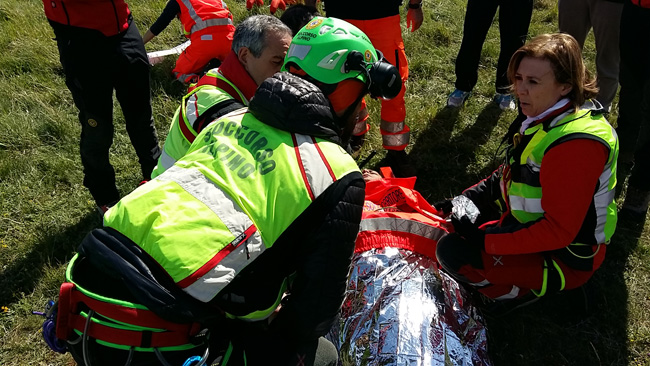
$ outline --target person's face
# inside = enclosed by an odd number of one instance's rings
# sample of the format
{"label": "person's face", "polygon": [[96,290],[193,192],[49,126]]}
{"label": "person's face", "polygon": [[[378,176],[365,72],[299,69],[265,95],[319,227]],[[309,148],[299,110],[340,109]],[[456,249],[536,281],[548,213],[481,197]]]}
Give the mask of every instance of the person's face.
{"label": "person's face", "polygon": [[557,82],[549,60],[539,58],[535,58],[526,56],[521,61],[515,75],[514,87],[516,95],[520,103],[523,114],[529,117],[533,117],[542,113],[554,105],[571,91],[571,86],[568,84],[561,84]]}
{"label": "person's face", "polygon": [[[352,135],[355,126],[359,118],[359,114],[362,108],[362,104],[361,99],[354,107],[354,109],[348,117],[346,121],[343,121],[343,129],[341,134],[341,138],[344,143],[347,144]],[[341,111],[336,112],[336,116],[341,119],[349,107]]]}
{"label": "person's face", "polygon": [[289,34],[281,34],[274,32],[266,35],[266,46],[259,57],[255,57],[248,48],[242,47],[239,52],[239,59],[251,77],[256,83],[259,86],[265,79],[270,77],[279,72],[284,62],[284,59],[292,39]]}

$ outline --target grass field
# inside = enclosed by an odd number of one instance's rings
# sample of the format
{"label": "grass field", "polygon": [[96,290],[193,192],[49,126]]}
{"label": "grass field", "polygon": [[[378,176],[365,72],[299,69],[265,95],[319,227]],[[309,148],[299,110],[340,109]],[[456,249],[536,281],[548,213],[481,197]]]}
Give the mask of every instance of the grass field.
{"label": "grass field", "polygon": [[[65,85],[52,30],[44,17],[41,0],[2,0],[0,7],[0,365],[68,365],[73,363],[69,355],[59,355],[49,350],[40,336],[41,317],[30,315],[32,310],[41,310],[48,299],[55,299],[67,263],[85,234],[101,224],[90,195],[82,185],[82,171],[78,152],[79,124],[71,96]],[[500,319],[488,319],[489,349],[495,365],[650,365],[650,240],[647,226],[621,221],[609,248],[606,261],[587,287],[587,304],[580,290],[548,298]],[[490,172],[499,162],[497,150],[500,138],[514,116],[514,112],[502,112],[491,101],[494,91],[495,67],[499,52],[498,27],[492,27],[482,53],[478,85],[463,109],[452,111],[444,108],[446,97],[454,88],[454,61],[460,45],[465,4],[463,0],[425,0],[423,28],[414,33],[403,32],[411,67],[407,94],[408,122],[412,130],[410,151],[419,172],[417,187],[431,202],[454,195]],[[170,79],[174,60],[167,60],[151,69],[154,116],[159,135],[163,142],[172,115],[184,90]],[[120,109],[116,104],[115,120],[116,132],[111,158],[117,173],[118,187],[124,195],[136,187],[141,178],[135,154],[127,138]],[[557,30],[556,1],[536,0],[530,36]],[[141,34],[154,21],[165,4],[165,0],[130,1]],[[378,128],[378,104],[370,102],[373,127],[361,159],[376,151],[368,166],[375,166],[383,156]],[[146,47],[151,51],[171,47],[184,41],[177,21]],[[237,22],[247,15],[242,1],[231,0],[229,4]],[[585,47],[585,58],[593,71],[594,43],[591,35]],[[615,108],[609,119],[614,123],[617,115]],[[266,8],[253,11],[266,14]]]}

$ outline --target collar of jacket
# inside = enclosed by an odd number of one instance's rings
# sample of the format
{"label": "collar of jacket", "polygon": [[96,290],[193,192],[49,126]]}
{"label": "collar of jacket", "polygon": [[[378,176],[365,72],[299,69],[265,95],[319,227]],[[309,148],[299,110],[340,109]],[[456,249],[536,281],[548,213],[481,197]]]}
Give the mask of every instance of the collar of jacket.
{"label": "collar of jacket", "polygon": [[247,100],[250,100],[255,93],[258,86],[244,67],[239,61],[234,51],[231,51],[219,67],[220,72],[224,77],[235,85],[243,93]]}
{"label": "collar of jacket", "polygon": [[295,75],[285,72],[280,72],[265,80],[259,87],[249,105],[249,111],[258,119],[268,125],[285,131],[318,137],[341,145],[340,129],[337,125],[330,102],[319,88],[313,84]]}

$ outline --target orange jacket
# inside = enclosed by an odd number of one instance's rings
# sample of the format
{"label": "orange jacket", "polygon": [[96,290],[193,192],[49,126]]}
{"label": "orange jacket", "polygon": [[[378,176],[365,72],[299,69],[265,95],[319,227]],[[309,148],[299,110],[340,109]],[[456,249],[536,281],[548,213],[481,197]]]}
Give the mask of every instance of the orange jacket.
{"label": "orange jacket", "polygon": [[377,181],[366,182],[366,200],[360,225],[360,231],[355,244],[355,252],[362,252],[373,248],[396,247],[410,250],[434,259],[437,241],[448,232],[450,225],[443,219],[435,214],[439,212],[423,198],[418,192],[413,189],[416,178],[387,178]]}

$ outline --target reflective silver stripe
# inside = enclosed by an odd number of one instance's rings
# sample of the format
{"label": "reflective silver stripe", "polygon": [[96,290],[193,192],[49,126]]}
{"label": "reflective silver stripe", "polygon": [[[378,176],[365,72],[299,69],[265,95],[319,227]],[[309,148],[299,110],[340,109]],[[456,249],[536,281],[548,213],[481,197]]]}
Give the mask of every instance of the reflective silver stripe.
{"label": "reflective silver stripe", "polygon": [[609,189],[609,181],[612,175],[611,164],[609,164],[599,178],[599,188],[594,196],[594,200],[596,215],[596,225],[594,233],[597,243],[605,243],[606,241],[605,227],[607,220],[608,209],[610,204],[615,200],[615,189]]}
{"label": "reflective silver stripe", "polygon": [[196,12],[192,5],[190,0],[181,0],[182,2],[188,10],[188,13],[194,22],[197,23],[201,22],[202,20],[196,13]]}
{"label": "reflective silver stripe", "polygon": [[355,126],[352,133],[354,135],[358,135],[363,132],[366,131],[367,122],[364,120],[358,120],[355,122]]}
{"label": "reflective silver stripe", "polygon": [[403,232],[418,235],[428,239],[436,240],[436,241],[446,234],[446,232],[438,227],[425,223],[413,220],[389,217],[383,217],[379,218],[363,219],[360,224],[360,232],[366,231],[387,230],[399,232]]}
{"label": "reflective silver stripe", "polygon": [[312,137],[306,135],[294,134],[300,155],[301,163],[304,169],[308,182],[305,182],[310,186],[315,199],[336,180],[330,174],[329,168],[326,161],[324,161],[320,154]]}
{"label": "reflective silver stripe", "polygon": [[380,125],[380,129],[384,132],[395,134],[403,131],[405,127],[405,125],[404,121],[400,122],[389,122],[382,120],[381,119]]}
{"label": "reflective silver stripe", "polygon": [[185,115],[190,126],[193,126],[195,122],[199,116],[198,107],[197,103],[198,99],[197,93],[193,93],[190,97],[186,102]]}
{"label": "reflective silver stripe", "polygon": [[382,142],[383,146],[400,146],[407,145],[410,139],[410,131],[402,134],[384,134],[382,130]]}
{"label": "reflective silver stripe", "polygon": [[510,206],[512,210],[523,211],[530,213],[543,213],[545,212],[542,207],[541,202],[541,198],[526,198],[517,196],[509,195]]}
{"label": "reflective silver stripe", "polygon": [[226,17],[227,18],[219,18],[203,20],[195,21],[197,23],[193,25],[191,29],[191,33],[213,26],[217,26],[230,25],[234,24],[230,18]]}
{"label": "reflective silver stripe", "polygon": [[517,297],[520,291],[520,288],[516,286],[513,285],[511,291],[507,294],[495,298],[495,300],[503,300],[512,299]]}
{"label": "reflective silver stripe", "polygon": [[161,153],[161,154],[159,158],[158,164],[160,164],[162,168],[166,170],[173,166],[175,164],[176,160],[168,154],[164,148],[164,146]]}
{"label": "reflective silver stripe", "polygon": [[541,166],[541,165],[533,161],[530,156],[527,159],[526,164],[529,168],[530,167],[533,172],[538,173],[540,172]]}
{"label": "reflective silver stripe", "polygon": [[[249,217],[243,211],[225,192],[196,169],[189,169],[173,166],[155,179],[162,181],[171,181],[176,183],[188,193],[208,207],[225,225],[234,237],[241,235],[253,224]],[[187,293],[201,301],[205,302],[209,301],[233,279],[234,275],[263,252],[266,248],[258,232],[255,232],[247,242],[231,253],[207,273],[198,280],[184,289]],[[205,258],[207,262],[211,258]]]}

